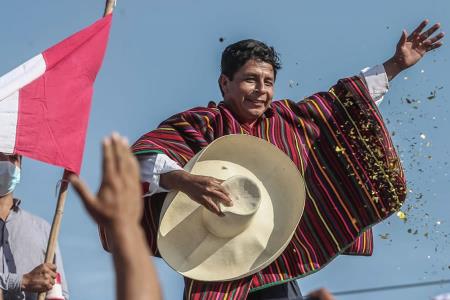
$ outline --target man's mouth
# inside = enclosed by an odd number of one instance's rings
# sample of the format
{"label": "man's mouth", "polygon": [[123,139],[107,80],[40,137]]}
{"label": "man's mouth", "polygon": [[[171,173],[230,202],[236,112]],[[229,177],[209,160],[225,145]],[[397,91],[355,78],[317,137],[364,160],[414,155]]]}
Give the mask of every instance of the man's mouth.
{"label": "man's mouth", "polygon": [[266,102],[266,100],[250,99],[246,98],[245,100],[254,104],[260,105],[264,105]]}

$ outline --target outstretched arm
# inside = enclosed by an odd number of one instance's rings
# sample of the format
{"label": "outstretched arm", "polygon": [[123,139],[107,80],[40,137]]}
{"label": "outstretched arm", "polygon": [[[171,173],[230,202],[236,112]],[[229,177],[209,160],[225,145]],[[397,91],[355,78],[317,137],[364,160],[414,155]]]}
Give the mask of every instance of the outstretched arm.
{"label": "outstretched arm", "polygon": [[383,64],[390,82],[396,75],[397,75],[404,70],[412,66],[425,56],[426,53],[442,46],[441,39],[446,35],[442,32],[436,35],[432,35],[441,27],[439,23],[435,24],[427,30],[423,31],[430,21],[425,20],[408,36],[407,31],[403,30],[402,35],[397,45],[395,55]]}
{"label": "outstretched arm", "polygon": [[103,143],[103,176],[100,188],[96,196],[92,194],[84,183],[76,176],[72,176],[70,180],[92,218],[100,225],[104,227],[113,242],[112,251],[116,273],[116,279],[117,299],[133,299],[137,300],[162,299],[160,288],[155,270],[151,262],[150,253],[140,222],[143,212],[143,202],[141,196],[141,187],[139,181],[139,174],[138,163],[129,150],[127,142],[120,136],[113,134],[111,138],[107,138]]}

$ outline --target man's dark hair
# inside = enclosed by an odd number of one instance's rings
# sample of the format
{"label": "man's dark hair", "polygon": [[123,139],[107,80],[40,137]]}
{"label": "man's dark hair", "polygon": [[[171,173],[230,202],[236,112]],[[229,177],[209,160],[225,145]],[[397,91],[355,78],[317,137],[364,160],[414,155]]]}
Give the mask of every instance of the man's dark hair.
{"label": "man's dark hair", "polygon": [[272,65],[274,72],[274,77],[276,78],[277,71],[281,68],[281,63],[278,55],[274,48],[268,46],[264,43],[253,39],[246,39],[230,45],[223,51],[221,62],[221,73],[227,76],[232,81],[234,75],[248,60],[252,59],[268,63]]}

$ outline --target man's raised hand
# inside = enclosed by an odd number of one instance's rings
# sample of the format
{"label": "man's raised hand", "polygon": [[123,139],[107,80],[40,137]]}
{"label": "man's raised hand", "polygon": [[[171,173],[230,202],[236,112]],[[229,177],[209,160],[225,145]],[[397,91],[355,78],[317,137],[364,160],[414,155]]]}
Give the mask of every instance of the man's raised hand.
{"label": "man's raised hand", "polygon": [[393,57],[384,63],[385,70],[389,80],[391,80],[399,73],[417,63],[426,53],[442,46],[442,38],[446,35],[442,32],[435,34],[440,28],[440,24],[438,22],[425,31],[425,28],[429,22],[428,20],[424,20],[409,36],[406,30],[403,30],[402,34],[396,48],[396,51]]}

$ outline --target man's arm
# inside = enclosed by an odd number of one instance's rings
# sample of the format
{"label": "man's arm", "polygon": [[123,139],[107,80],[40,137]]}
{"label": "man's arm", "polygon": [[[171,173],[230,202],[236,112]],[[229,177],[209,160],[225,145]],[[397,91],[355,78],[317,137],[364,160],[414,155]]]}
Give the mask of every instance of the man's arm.
{"label": "man's arm", "polygon": [[425,20],[408,36],[407,31],[403,30],[402,35],[397,45],[395,55],[383,64],[389,80],[390,81],[404,70],[414,65],[427,54],[426,53],[442,46],[442,42],[440,40],[446,35],[442,32],[436,35],[432,36],[440,27],[439,23],[435,24],[427,30],[423,31],[430,21]]}
{"label": "man's arm", "polygon": [[147,187],[144,191],[144,196],[148,196],[155,193],[166,192],[173,190],[181,191],[190,196],[190,198],[201,204],[214,213],[220,216],[224,215],[222,214],[216,201],[220,201],[224,204],[230,206],[231,202],[226,191],[221,185],[221,181],[212,177],[193,175],[183,170],[179,165],[164,154],[156,154],[152,155],[139,156],[140,172],[141,181],[147,183]]}
{"label": "man's arm", "polygon": [[116,273],[116,281],[117,299],[132,299],[136,300],[153,299],[162,299],[162,297],[156,272],[151,261],[150,254],[140,222],[143,212],[143,202],[141,198],[141,187],[139,183],[139,172],[138,163],[131,153],[125,140],[116,134],[105,140],[103,144],[103,176],[100,188],[96,196],[92,194],[84,183],[74,175],[70,177],[70,181],[81,198],[87,210],[94,220],[105,229],[113,242],[111,247]]}

